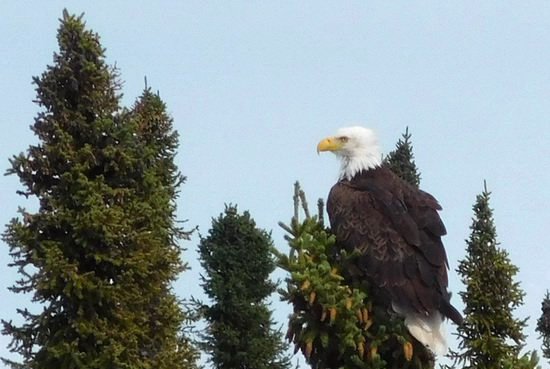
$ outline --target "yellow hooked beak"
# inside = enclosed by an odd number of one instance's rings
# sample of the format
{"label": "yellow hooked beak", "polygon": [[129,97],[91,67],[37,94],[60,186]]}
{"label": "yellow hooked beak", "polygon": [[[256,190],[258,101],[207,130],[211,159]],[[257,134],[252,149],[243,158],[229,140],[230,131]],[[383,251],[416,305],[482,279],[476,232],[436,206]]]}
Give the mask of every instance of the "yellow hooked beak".
{"label": "yellow hooked beak", "polygon": [[317,148],[317,153],[328,151],[329,151],[333,152],[338,151],[343,147],[344,143],[342,140],[336,137],[327,137],[318,143]]}

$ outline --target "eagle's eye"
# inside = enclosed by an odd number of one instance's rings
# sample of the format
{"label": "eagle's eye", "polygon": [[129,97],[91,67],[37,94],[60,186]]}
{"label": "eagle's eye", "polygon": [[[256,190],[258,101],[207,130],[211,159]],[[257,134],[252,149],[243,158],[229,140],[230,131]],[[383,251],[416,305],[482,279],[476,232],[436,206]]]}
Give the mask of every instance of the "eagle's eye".
{"label": "eagle's eye", "polygon": [[346,136],[343,136],[339,137],[339,140],[343,143],[344,143],[348,142],[349,138]]}

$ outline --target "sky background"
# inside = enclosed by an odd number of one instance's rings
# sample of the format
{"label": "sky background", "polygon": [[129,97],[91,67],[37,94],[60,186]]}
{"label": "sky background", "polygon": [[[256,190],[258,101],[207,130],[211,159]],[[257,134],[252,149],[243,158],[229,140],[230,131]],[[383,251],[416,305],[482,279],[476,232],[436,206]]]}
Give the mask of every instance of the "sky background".
{"label": "sky background", "polygon": [[[201,234],[206,234],[212,221],[228,203],[238,204],[240,210],[249,210],[259,227],[272,231],[274,242],[282,250],[287,250],[278,221],[288,221],[292,213],[293,182],[299,179],[311,202],[326,195],[337,178],[338,164],[331,154],[316,156],[316,142],[343,126],[360,124],[377,130],[385,153],[391,150],[407,125],[412,134],[416,161],[422,175],[421,187],[438,198],[444,209],[441,215],[449,231],[444,240],[450,261],[450,286],[456,306],[463,307],[457,293],[462,289],[454,268],[463,257],[476,195],[482,191],[484,179],[490,189],[499,241],[520,270],[517,277],[526,293],[524,306],[516,310],[516,317],[529,317],[526,349],[541,349],[535,328],[545,290],[550,288],[550,247],[548,233],[550,221],[550,1],[454,1],[299,1],[213,1],[51,1],[0,2],[0,83],[0,172],[9,167],[8,159],[37,141],[29,129],[37,112],[31,77],[42,74],[57,49],[56,34],[63,7],[76,14],[85,13],[86,24],[100,35],[109,63],[118,65],[123,82],[123,104],[129,107],[144,88],[144,76],[166,103],[182,138],[177,163],[188,178],[178,201],[180,219],[188,219],[187,228],[198,226]],[[15,270],[5,265],[11,260],[4,244],[0,249],[0,318],[18,320],[14,309],[28,305],[28,297],[13,295],[5,289],[18,277]],[[174,288],[181,297],[203,297],[198,282],[200,270],[195,250],[199,239],[197,234],[183,246],[188,249],[183,256],[193,269],[183,274]],[[37,204],[14,194],[20,187],[16,177],[0,177],[0,224],[6,224],[21,205],[32,209]],[[284,326],[289,309],[274,296],[272,305],[277,323]],[[0,356],[8,356],[8,336],[0,336]],[[273,278],[284,278],[284,274],[276,273]]]}

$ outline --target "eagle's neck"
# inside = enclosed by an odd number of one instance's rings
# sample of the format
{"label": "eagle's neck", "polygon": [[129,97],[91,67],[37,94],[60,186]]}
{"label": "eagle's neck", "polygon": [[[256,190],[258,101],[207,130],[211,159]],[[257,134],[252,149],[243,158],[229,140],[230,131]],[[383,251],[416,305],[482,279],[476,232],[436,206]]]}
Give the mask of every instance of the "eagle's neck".
{"label": "eagle's neck", "polygon": [[379,167],[382,163],[381,156],[378,152],[369,152],[362,155],[344,156],[341,157],[341,164],[340,179],[350,180],[358,173]]}

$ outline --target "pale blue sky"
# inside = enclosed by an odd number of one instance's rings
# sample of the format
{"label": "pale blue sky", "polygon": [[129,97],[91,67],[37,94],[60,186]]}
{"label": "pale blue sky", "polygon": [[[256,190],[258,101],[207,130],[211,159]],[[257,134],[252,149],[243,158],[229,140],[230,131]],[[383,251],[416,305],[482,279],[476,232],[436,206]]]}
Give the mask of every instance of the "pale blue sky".
{"label": "pale blue sky", "polygon": [[[145,75],[167,104],[182,138],[178,164],[189,180],[182,188],[179,211],[190,227],[196,225],[206,234],[212,217],[219,215],[226,203],[238,203],[240,210],[249,210],[259,226],[272,231],[277,246],[286,247],[276,222],[290,218],[293,181],[300,180],[310,199],[325,197],[337,176],[338,165],[331,155],[316,156],[315,148],[319,139],[348,124],[359,124],[375,128],[387,153],[407,126],[411,128],[417,163],[422,173],[422,188],[436,196],[444,207],[442,215],[449,232],[445,240],[451,266],[451,287],[456,305],[462,306],[456,293],[462,289],[453,271],[464,254],[475,197],[482,189],[485,178],[491,191],[499,240],[520,270],[518,278],[526,292],[525,306],[517,310],[517,317],[529,317],[527,349],[540,349],[534,329],[544,291],[550,287],[550,249],[548,231],[550,224],[550,146],[550,1],[468,1],[458,2],[420,1],[372,2],[362,1],[184,2],[168,1],[2,1],[0,8],[1,108],[0,171],[6,170],[8,157],[23,150],[35,140],[29,128],[37,111],[31,77],[42,73],[57,48],[55,36],[63,6],[75,13],[85,12],[87,25],[99,33],[110,63],[117,63],[124,81],[124,103],[129,106],[141,92]],[[0,317],[9,319],[27,300],[5,291],[18,275],[8,267],[7,246],[0,253]],[[19,185],[16,177],[0,177],[0,224],[6,224],[20,206],[33,206],[14,194]],[[194,236],[184,257],[194,269],[182,275],[176,286],[177,294],[201,296],[195,249],[199,238]],[[274,298],[275,320],[284,322],[289,309]],[[7,337],[0,337],[0,356],[6,356]]]}

